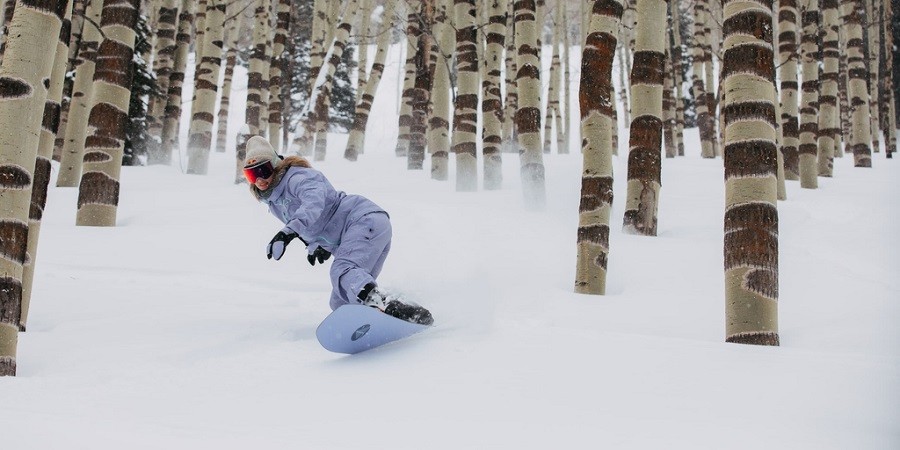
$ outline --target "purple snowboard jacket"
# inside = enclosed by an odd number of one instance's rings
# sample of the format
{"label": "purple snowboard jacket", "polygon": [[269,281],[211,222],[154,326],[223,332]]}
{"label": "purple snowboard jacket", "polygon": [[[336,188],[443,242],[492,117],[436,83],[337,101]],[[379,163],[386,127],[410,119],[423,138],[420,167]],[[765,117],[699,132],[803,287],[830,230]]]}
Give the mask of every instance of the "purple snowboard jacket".
{"label": "purple snowboard jacket", "polygon": [[377,212],[387,213],[372,201],[360,195],[349,195],[335,189],[322,173],[315,169],[296,166],[289,167],[278,185],[274,186],[268,198],[263,199],[268,205],[270,212],[286,225],[281,231],[287,233],[292,232],[298,234],[308,245],[308,253],[311,254],[320,246],[333,254],[340,244],[347,225],[370,213]]}

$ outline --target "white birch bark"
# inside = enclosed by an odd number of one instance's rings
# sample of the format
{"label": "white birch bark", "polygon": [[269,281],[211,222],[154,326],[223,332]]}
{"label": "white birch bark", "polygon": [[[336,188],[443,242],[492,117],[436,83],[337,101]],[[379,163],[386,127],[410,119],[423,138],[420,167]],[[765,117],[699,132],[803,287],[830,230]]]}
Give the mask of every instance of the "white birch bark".
{"label": "white birch bark", "polygon": [[800,181],[801,188],[814,189],[818,187],[818,148],[817,141],[818,131],[819,77],[819,55],[818,34],[820,27],[818,0],[804,0],[804,5],[802,19],[802,29],[803,34],[801,40],[803,78],[801,88],[801,111],[799,157]]}
{"label": "white birch bark", "polygon": [[204,175],[208,172],[209,158],[212,142],[212,135],[214,116],[223,51],[223,26],[226,13],[226,0],[209,0],[205,22],[206,28],[201,50],[198,52],[201,56],[200,72],[197,78],[189,132],[187,173]]}

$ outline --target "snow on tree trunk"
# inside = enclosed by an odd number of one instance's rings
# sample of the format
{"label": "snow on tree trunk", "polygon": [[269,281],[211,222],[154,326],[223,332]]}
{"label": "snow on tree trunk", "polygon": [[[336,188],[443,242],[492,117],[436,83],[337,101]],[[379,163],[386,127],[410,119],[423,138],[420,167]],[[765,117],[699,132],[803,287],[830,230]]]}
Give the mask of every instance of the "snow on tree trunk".
{"label": "snow on tree trunk", "polygon": [[518,134],[518,142],[520,150],[521,174],[525,206],[530,209],[543,210],[546,202],[545,183],[545,170],[541,145],[541,87],[540,74],[541,64],[538,46],[539,32],[536,17],[536,5],[534,0],[515,0],[515,45],[517,49],[517,73],[518,105],[515,116],[515,122]]}
{"label": "snow on tree trunk", "polygon": [[106,0],[103,8],[100,25],[104,38],[97,51],[97,64],[93,79],[94,89],[94,99],[88,119],[88,135],[85,140],[84,172],[80,180],[76,226],[115,226],[120,187],[119,183],[125,139],[125,129],[128,115],[136,28],[141,0]]}
{"label": "snow on tree trunk", "polygon": [[660,187],[662,128],[662,103],[663,75],[665,68],[665,39],[667,0],[637,0],[637,26],[631,78],[632,108],[632,118],[630,129],[628,163],[628,179],[623,230],[628,233],[652,236],[657,235],[657,217]]}
{"label": "snow on tree trunk", "polygon": [[274,149],[280,152],[282,146],[281,138],[282,114],[283,116],[282,88],[286,64],[285,51],[288,33],[288,28],[290,20],[290,0],[278,0],[276,13],[277,17],[269,74],[268,132],[268,139]]}
{"label": "snow on tree trunk", "polygon": [[212,134],[214,115],[223,50],[223,24],[226,13],[226,0],[210,0],[207,7],[206,28],[200,53],[202,61],[195,91],[191,117],[188,146],[188,160],[187,173],[204,175],[208,172],[209,158],[212,142]]}
{"label": "snow on tree trunk", "polygon": [[724,218],[724,251],[726,318],[726,341],[746,344],[779,345],[777,317],[778,281],[778,220],[776,192],[776,155],[774,61],[772,42],[772,0],[724,0],[724,57],[722,74],[725,96],[722,109],[725,126],[724,158],[726,203]]}
{"label": "snow on tree trunk", "polygon": [[486,48],[484,52],[485,62],[485,74],[482,84],[482,114],[483,120],[482,143],[484,188],[488,190],[495,190],[502,188],[502,159],[501,155],[503,116],[503,102],[501,90],[501,68],[503,64],[503,53],[505,46],[507,0],[490,0],[487,5]]}
{"label": "snow on tree trunk", "polygon": [[176,37],[178,13],[178,0],[165,0],[159,4],[158,25],[156,36],[156,56],[153,61],[154,70],[160,95],[151,97],[149,101],[148,126],[148,132],[150,136],[148,143],[148,158],[154,162],[158,162],[162,159],[161,155],[162,149],[162,136],[165,108],[167,101],[167,94],[174,65],[174,58],[177,47]]}
{"label": "snow on tree trunk", "polygon": [[383,75],[388,48],[390,44],[391,31],[394,24],[395,2],[388,2],[381,20],[382,25],[377,35],[375,58],[365,84],[365,90],[356,106],[353,125],[349,133],[348,144],[343,157],[354,162],[364,150],[366,128],[377,90]]}
{"label": "snow on tree trunk", "polygon": [[617,36],[624,6],[617,0],[598,0],[594,2],[582,56],[579,98],[581,113],[581,125],[583,168],[577,237],[577,255],[575,289],[577,293],[601,295],[605,294],[609,241],[610,217],[613,195],[612,147],[613,112],[615,108],[612,84],[612,67],[617,45]]}
{"label": "snow on tree trunk", "polygon": [[849,141],[849,149],[853,154],[855,167],[871,167],[872,163],[871,134],[871,127],[868,89],[866,84],[868,73],[865,66],[865,52],[863,46],[863,34],[862,23],[863,6],[860,0],[842,0],[845,8],[844,26],[847,34],[846,47],[846,52],[848,56],[848,89],[850,109],[851,133]]}
{"label": "snow on tree trunk", "polygon": [[229,19],[227,35],[227,49],[225,55],[225,64],[221,99],[217,119],[217,137],[215,146],[216,152],[225,152],[228,134],[228,124],[233,75],[237,60],[238,47],[238,40],[240,36],[243,14],[239,13]]}
{"label": "snow on tree trunk", "polygon": [[51,161],[55,138],[58,130],[61,101],[65,76],[68,63],[68,48],[71,32],[72,2],[67,3],[60,30],[49,81],[49,86],[45,103],[41,130],[34,171],[29,217],[27,250],[23,271],[22,303],[20,325],[20,330],[24,331],[26,327],[33,283],[34,267],[36,261],[38,240],[40,234],[42,217],[47,198],[47,194],[51,173]]}
{"label": "snow on tree trunk", "polygon": [[779,35],[778,39],[780,56],[779,77],[781,84],[781,125],[783,138],[782,149],[785,176],[785,180],[799,180],[799,156],[798,152],[799,138],[798,104],[797,93],[798,84],[797,43],[797,18],[798,14],[796,0],[780,0],[779,7]]}
{"label": "snow on tree trunk", "polygon": [[456,34],[456,53],[457,93],[454,106],[452,148],[456,156],[456,191],[477,191],[477,118],[479,79],[479,62],[477,58],[477,34],[475,16],[475,0],[455,0],[454,7]]}
{"label": "snow on tree trunk", "polygon": [[[76,71],[72,97],[70,104],[67,125],[61,154],[61,158],[57,183],[57,187],[74,187],[78,185],[82,171],[84,148],[84,142],[87,130],[88,113],[92,106],[94,85],[92,81],[96,64],[97,50],[101,36],[96,26],[91,25],[86,27],[82,35],[80,55],[83,59]],[[100,13],[104,5],[104,0],[95,0],[87,7],[86,15],[96,25],[100,20]]]}
{"label": "snow on tree trunk", "polygon": [[155,158],[151,153],[148,160],[150,164],[170,164],[173,150],[177,150],[177,146],[183,95],[183,87],[192,34],[191,30],[194,14],[194,0],[183,0],[180,11],[178,31],[176,35],[177,48],[170,78],[164,115],[163,131],[161,136],[162,142],[162,151]]}
{"label": "snow on tree trunk", "polygon": [[838,6],[838,0],[822,0],[822,26],[824,33],[822,45],[823,65],[823,71],[821,83],[821,94],[819,98],[819,112],[818,123],[819,133],[817,143],[818,176],[829,177],[833,176],[833,163],[835,144],[835,140],[840,134],[837,106],[839,66]]}
{"label": "snow on tree trunk", "polygon": [[802,33],[801,44],[803,72],[801,90],[801,109],[799,157],[800,183],[802,188],[814,189],[818,187],[818,148],[817,144],[818,128],[819,78],[819,54],[818,35],[820,27],[818,0],[804,0],[802,19]]}
{"label": "snow on tree trunk", "polygon": [[19,0],[14,16],[8,23],[8,33],[16,38],[7,41],[2,65],[0,65],[0,146],[3,150],[0,154],[0,208],[3,212],[0,218],[0,253],[0,289],[3,293],[0,297],[0,376],[15,376],[18,335],[22,315],[23,287],[23,267],[27,258],[28,225],[35,174],[35,163],[38,151],[42,114],[48,94],[44,81],[50,78],[53,66],[56,44],[68,1]]}

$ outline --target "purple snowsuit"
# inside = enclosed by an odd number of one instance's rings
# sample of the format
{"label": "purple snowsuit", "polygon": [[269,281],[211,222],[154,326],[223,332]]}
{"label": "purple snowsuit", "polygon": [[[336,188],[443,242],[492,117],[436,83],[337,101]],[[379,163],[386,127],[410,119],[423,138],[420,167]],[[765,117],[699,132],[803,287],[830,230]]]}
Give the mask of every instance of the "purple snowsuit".
{"label": "purple snowsuit", "polygon": [[388,214],[376,204],[363,196],[346,194],[336,190],[320,171],[310,168],[293,166],[288,168],[278,185],[274,186],[270,195],[262,200],[267,203],[271,213],[285,224],[282,232],[298,234],[308,245],[308,253],[312,254],[319,246],[330,252],[334,258],[330,272],[333,289],[330,300],[332,310],[349,303],[359,303],[357,296],[367,283],[374,282],[381,270],[390,248],[392,232]]}

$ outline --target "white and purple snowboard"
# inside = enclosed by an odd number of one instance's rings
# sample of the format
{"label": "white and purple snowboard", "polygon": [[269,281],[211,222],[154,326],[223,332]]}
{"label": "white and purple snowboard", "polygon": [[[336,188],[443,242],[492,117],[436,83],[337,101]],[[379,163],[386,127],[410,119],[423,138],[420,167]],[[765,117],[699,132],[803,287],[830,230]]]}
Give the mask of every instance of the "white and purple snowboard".
{"label": "white and purple snowboard", "polygon": [[391,316],[371,307],[362,305],[345,305],[339,307],[326,317],[318,327],[316,331],[317,338],[322,346],[327,350],[338,353],[355,354],[410,336],[429,328],[429,326],[408,322]]}

